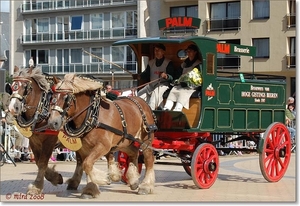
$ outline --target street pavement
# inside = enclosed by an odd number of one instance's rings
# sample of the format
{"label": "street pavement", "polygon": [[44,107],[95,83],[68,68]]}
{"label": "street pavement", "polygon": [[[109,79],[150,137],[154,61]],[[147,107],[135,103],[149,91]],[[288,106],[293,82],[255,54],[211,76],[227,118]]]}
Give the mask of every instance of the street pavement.
{"label": "street pavement", "polygon": [[[280,181],[271,183],[266,181],[262,175],[259,166],[259,158],[258,154],[234,155],[220,156],[220,166],[218,178],[212,187],[208,189],[198,189],[195,185],[192,179],[184,170],[180,164],[180,160],[173,157],[157,160],[155,164],[155,169],[156,181],[154,193],[149,195],[137,195],[137,190],[132,191],[127,185],[122,182],[114,183],[104,186],[100,186],[101,193],[99,197],[94,199],[80,199],[80,192],[86,182],[85,174],[77,191],[66,191],[66,183],[55,187],[45,179],[44,191],[42,195],[34,197],[26,196],[27,187],[36,177],[37,168],[35,164],[30,162],[18,162],[15,167],[13,164],[4,164],[1,168],[1,203],[35,202],[36,203],[80,203],[112,203],[116,204],[127,203],[196,203],[200,204],[211,203],[267,203],[296,204],[298,200],[298,193],[296,173],[296,156],[294,152],[285,175]],[[62,162],[61,161],[48,163],[52,165],[56,163],[56,170],[61,173],[65,181],[72,176],[76,162]],[[94,165],[100,169],[106,170],[107,166],[106,161],[100,160]],[[144,168],[141,172],[143,176]]]}

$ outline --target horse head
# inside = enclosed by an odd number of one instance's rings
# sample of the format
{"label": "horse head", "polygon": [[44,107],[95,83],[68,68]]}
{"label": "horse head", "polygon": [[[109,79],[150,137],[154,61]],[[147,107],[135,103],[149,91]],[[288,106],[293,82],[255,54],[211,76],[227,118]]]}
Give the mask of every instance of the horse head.
{"label": "horse head", "polygon": [[[63,80],[58,82],[52,89],[53,91],[53,97],[51,103],[50,111],[50,115],[48,120],[48,124],[52,130],[60,130],[62,126],[64,126],[71,118],[75,116],[79,116],[83,117],[86,113],[86,111],[90,102],[89,90],[94,90],[102,88],[102,83],[92,80],[88,78],[81,77],[77,77],[75,73],[66,74]],[[76,96],[86,96],[86,101],[76,102]],[[86,110],[81,111],[78,110],[78,105],[83,105],[85,104]]]}
{"label": "horse head", "polygon": [[19,69],[18,67],[15,67],[13,78],[13,81],[11,86],[6,85],[6,90],[10,95],[10,102],[8,108],[11,114],[17,118],[19,124],[25,127],[32,125],[37,119],[37,115],[43,113],[43,108],[47,103],[46,95],[50,90],[50,85],[49,83],[43,74],[41,69],[39,68],[32,69],[32,68]]}
{"label": "horse head", "polygon": [[53,89],[53,93],[50,110],[50,115],[48,121],[49,128],[55,130],[60,130],[61,127],[66,123],[67,119],[70,115],[72,115],[74,107],[72,107],[72,106],[76,99],[72,91],[70,90]]}

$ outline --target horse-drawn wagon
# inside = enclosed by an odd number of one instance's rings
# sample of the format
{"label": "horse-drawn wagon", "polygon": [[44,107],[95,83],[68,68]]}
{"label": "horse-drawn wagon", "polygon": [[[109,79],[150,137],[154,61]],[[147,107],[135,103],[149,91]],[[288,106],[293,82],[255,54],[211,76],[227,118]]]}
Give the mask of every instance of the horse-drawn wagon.
{"label": "horse-drawn wagon", "polygon": [[[202,88],[190,97],[190,109],[183,108],[182,112],[174,111],[155,110],[158,130],[151,146],[158,150],[162,149],[171,150],[179,157],[186,172],[191,175],[196,186],[200,188],[208,188],[212,186],[217,178],[219,169],[219,163],[218,150],[228,151],[239,150],[259,153],[259,161],[262,174],[267,181],[272,182],[279,181],[284,175],[289,163],[291,154],[291,141],[289,132],[285,125],[286,86],[285,77],[279,76],[258,74],[254,73],[254,64],[252,73],[227,72],[217,69],[217,61],[218,53],[223,53],[235,56],[244,56],[242,61],[252,61],[255,55],[255,47],[234,44],[220,43],[215,39],[194,36],[190,37],[173,37],[145,38],[116,41],[113,46],[126,45],[130,46],[135,53],[139,72],[144,64],[143,59],[154,59],[153,52],[155,43],[163,43],[166,48],[165,56],[172,60],[175,68],[179,67],[185,55],[184,50],[188,45],[193,44],[197,46],[201,54],[202,82]],[[255,143],[256,148],[226,148],[227,144],[235,141],[250,141]],[[227,135],[233,135],[236,137],[228,141]],[[214,140],[213,135],[221,135],[220,139]],[[215,147],[221,144],[225,147]]]}
{"label": "horse-drawn wagon", "polygon": [[[238,56],[243,55],[250,56],[242,61],[250,61],[255,52],[255,48],[249,46],[229,44],[220,44],[217,40],[205,37],[192,36],[184,38],[180,37],[173,38],[169,37],[133,39],[115,42],[114,46],[129,45],[135,53],[139,73],[147,58],[153,59],[153,44],[162,43],[166,46],[166,57],[172,60],[175,67],[179,67],[185,56],[184,49],[191,44],[196,45],[201,54],[202,86],[190,99],[190,109],[184,109],[180,112],[175,111],[152,110],[140,97],[121,97],[113,101],[103,97],[102,91],[102,84],[88,78],[79,77],[74,74],[67,74],[63,80],[54,79],[52,89],[48,88],[45,77],[37,68],[24,69],[14,74],[14,81],[10,90],[12,100],[9,107],[15,114],[18,124],[22,127],[30,127],[31,132],[30,143],[33,149],[39,171],[36,180],[28,187],[28,193],[38,194],[43,191],[44,177],[55,185],[62,184],[62,177],[52,168],[48,168],[48,161],[57,141],[73,144],[80,140],[79,146],[75,149],[77,162],[73,177],[68,180],[68,189],[77,189],[80,183],[84,171],[87,175],[87,184],[82,191],[82,198],[94,198],[100,194],[99,185],[108,184],[112,181],[118,181],[122,178],[126,181],[132,190],[138,189],[138,194],[148,194],[153,192],[155,180],[153,151],[171,150],[174,155],[180,158],[184,169],[192,178],[196,186],[203,189],[211,187],[217,179],[219,168],[219,159],[218,150],[240,150],[258,152],[261,171],[265,179],[270,182],[277,182],[284,176],[290,160],[291,152],[291,143],[289,131],[284,124],[285,118],[285,110],[286,88],[285,77],[250,73],[225,72],[217,70],[217,53],[221,52]],[[256,144],[256,149],[240,148],[218,148],[217,144],[226,145],[227,143],[240,140],[251,141]],[[98,170],[94,167],[94,163],[103,155],[107,157],[109,174]],[[124,175],[118,170],[112,152],[120,151],[118,160],[125,170]],[[141,163],[145,164],[145,175],[140,184]],[[234,139],[228,141],[225,135],[236,135]],[[223,135],[221,139],[214,140],[213,135]],[[120,158],[126,154],[127,158]]]}

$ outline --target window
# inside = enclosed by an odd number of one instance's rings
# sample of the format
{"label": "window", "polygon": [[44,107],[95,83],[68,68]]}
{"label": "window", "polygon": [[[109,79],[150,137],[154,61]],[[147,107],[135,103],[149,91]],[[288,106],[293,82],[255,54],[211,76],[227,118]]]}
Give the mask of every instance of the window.
{"label": "window", "polygon": [[82,63],[82,50],[80,49],[71,49],[71,63]]}
{"label": "window", "polygon": [[[239,69],[240,67],[240,56],[238,55],[229,54],[217,53],[217,69],[222,69],[220,70],[227,69]],[[231,39],[227,40],[223,40],[219,41],[219,43],[223,43],[236,44],[240,45],[240,39]]]}
{"label": "window", "polygon": [[287,68],[295,68],[296,66],[296,37],[290,37],[289,40],[289,54],[287,56]]}
{"label": "window", "polygon": [[47,64],[50,62],[48,61],[49,55],[49,51],[47,50],[38,50],[37,53],[37,60],[38,64]]}
{"label": "window", "polygon": [[210,4],[210,19],[207,23],[207,30],[210,31],[215,31],[232,30],[236,30],[240,28],[240,17],[241,15],[240,2],[227,2],[223,3],[214,3]]}
{"label": "window", "polygon": [[125,51],[124,47],[118,47],[114,46],[116,47],[112,47],[112,52],[111,54],[112,58],[112,62],[119,61],[124,62],[125,60]]}
{"label": "window", "polygon": [[256,47],[256,56],[254,57],[261,58],[269,58],[269,38],[260,38],[258,39],[253,39],[253,46]]}
{"label": "window", "polygon": [[113,12],[111,13],[112,17],[112,28],[124,28],[125,22],[125,13],[123,12]]}
{"label": "window", "polygon": [[291,14],[295,15],[296,13],[296,0],[290,0],[289,3],[289,8],[290,14]]}
{"label": "window", "polygon": [[38,22],[37,25],[38,33],[44,33],[49,32],[49,20],[48,18],[44,18],[42,19],[38,19],[37,22]]}
{"label": "window", "polygon": [[103,14],[91,14],[91,29],[102,29],[103,25]]}
{"label": "window", "polygon": [[[175,17],[184,16],[198,18],[198,5],[194,5],[190,6],[186,6],[176,7],[171,7],[170,10],[170,17]],[[197,31],[193,28],[185,27],[177,27],[173,28],[170,28],[166,30],[181,32],[185,32],[188,31],[196,33],[195,32]]]}
{"label": "window", "polygon": [[291,55],[295,56],[296,54],[296,37],[290,37],[290,43],[289,41],[290,47],[289,51],[290,49],[290,55]]}
{"label": "window", "polygon": [[[57,17],[57,35],[56,33],[57,37],[57,41],[58,40],[68,39],[69,21],[69,17],[67,16],[65,17]],[[66,35],[63,35],[64,34]]]}
{"label": "window", "polygon": [[269,18],[270,12],[270,4],[269,0],[253,0],[253,19],[264,19]]}
{"label": "window", "polygon": [[290,0],[289,3],[289,13],[287,15],[287,26],[288,28],[295,27],[296,25],[296,4],[295,0]]}
{"label": "window", "polygon": [[173,17],[182,16],[186,16],[191,17],[198,18],[198,5],[192,5],[194,6],[189,6],[175,7],[171,7],[170,10],[170,16]]}
{"label": "window", "polygon": [[137,34],[137,11],[127,11],[126,14],[126,36],[136,36]]}
{"label": "window", "polygon": [[102,62],[102,59],[99,59],[102,58],[102,48],[91,48],[91,53],[96,56],[99,57],[99,58],[98,58],[91,56],[91,62],[95,63],[96,61],[96,63],[101,62]]}
{"label": "window", "polygon": [[82,16],[75,16],[71,17],[71,30],[81,30],[82,26]]}
{"label": "window", "polygon": [[211,6],[211,13],[210,17],[213,19],[235,19],[240,18],[241,14],[240,13],[240,2],[227,2],[225,3],[212,3]]}
{"label": "window", "polygon": [[126,13],[126,20],[127,18],[126,24],[127,28],[136,28],[137,26],[137,11],[129,11],[127,12]]}

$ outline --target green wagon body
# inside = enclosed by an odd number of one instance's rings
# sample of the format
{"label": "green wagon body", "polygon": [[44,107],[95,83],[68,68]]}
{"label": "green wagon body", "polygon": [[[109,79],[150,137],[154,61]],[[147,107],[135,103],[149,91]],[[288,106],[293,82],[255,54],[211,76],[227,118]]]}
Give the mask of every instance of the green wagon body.
{"label": "green wagon body", "polygon": [[[179,67],[180,61],[176,62],[177,52],[192,43],[197,45],[202,55],[202,79],[201,106],[199,110],[198,120],[198,124],[190,125],[184,113],[174,112],[169,112],[173,120],[172,127],[168,128],[159,127],[160,130],[177,130],[219,132],[264,132],[270,124],[274,122],[285,122],[285,113],[286,85],[285,78],[281,76],[274,76],[247,74],[243,74],[244,80],[242,81],[240,74],[228,72],[217,72],[217,50],[223,50],[235,55],[246,55],[248,56],[255,55],[255,47],[229,44],[224,48],[218,48],[218,41],[207,37],[201,37],[195,36],[186,38],[178,37],[168,37],[146,38],[123,40],[117,42],[113,45],[129,45],[135,52],[138,62],[139,73],[142,63],[142,56],[148,56],[150,60],[153,57],[151,47],[156,43],[163,43],[166,47],[166,56],[172,59],[176,66]],[[250,53],[238,53],[233,49],[242,48]],[[163,111],[155,111],[159,119]]]}

